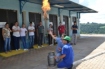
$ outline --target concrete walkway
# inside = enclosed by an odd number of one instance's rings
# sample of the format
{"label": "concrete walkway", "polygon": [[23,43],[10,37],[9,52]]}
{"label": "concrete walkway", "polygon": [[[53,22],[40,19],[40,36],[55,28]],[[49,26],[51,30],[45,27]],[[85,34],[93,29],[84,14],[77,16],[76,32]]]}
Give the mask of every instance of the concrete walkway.
{"label": "concrete walkway", "polygon": [[[73,69],[105,69],[105,41],[101,44],[87,56],[83,59],[86,59],[82,62],[75,68]],[[103,38],[104,38],[104,37],[103,36]]]}
{"label": "concrete walkway", "polygon": [[[45,47],[37,50],[33,49],[30,49],[28,52],[18,55],[8,58],[2,59],[0,57],[0,69],[57,69],[54,67],[48,67],[47,64],[48,66],[47,62],[47,58],[48,52],[53,51],[55,50],[56,46],[47,46],[49,47]],[[74,45],[73,47],[75,55],[75,61],[79,60],[86,57],[88,55],[94,50],[98,47],[105,41],[105,37],[101,36],[85,36],[79,39],[78,40],[77,45]],[[86,69],[86,68],[82,68],[87,66],[84,65],[86,64],[82,64],[82,62],[78,67],[77,65],[77,69]],[[104,59],[103,58],[104,56],[105,55],[101,55],[101,59]],[[102,68],[97,68],[100,69],[104,69]],[[91,68],[92,65],[94,64],[90,65]],[[101,64],[101,62],[102,61],[103,61],[103,60],[100,61]],[[93,62],[92,60],[91,64]],[[97,63],[95,64],[98,64],[99,62]],[[103,47],[105,48],[104,45]],[[96,67],[99,65],[95,66]],[[96,61],[95,59],[94,61]],[[88,65],[87,63],[86,65]],[[88,67],[87,69],[88,69],[89,69]]]}

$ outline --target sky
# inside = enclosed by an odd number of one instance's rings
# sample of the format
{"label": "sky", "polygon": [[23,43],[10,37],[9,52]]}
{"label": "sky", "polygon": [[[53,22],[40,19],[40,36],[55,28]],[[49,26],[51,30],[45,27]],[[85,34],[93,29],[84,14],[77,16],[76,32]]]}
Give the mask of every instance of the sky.
{"label": "sky", "polygon": [[105,6],[104,8],[105,4],[105,1],[103,0],[79,0],[79,3],[93,9],[99,12],[97,13],[87,13],[81,14],[80,23],[94,22],[101,23],[105,23]]}

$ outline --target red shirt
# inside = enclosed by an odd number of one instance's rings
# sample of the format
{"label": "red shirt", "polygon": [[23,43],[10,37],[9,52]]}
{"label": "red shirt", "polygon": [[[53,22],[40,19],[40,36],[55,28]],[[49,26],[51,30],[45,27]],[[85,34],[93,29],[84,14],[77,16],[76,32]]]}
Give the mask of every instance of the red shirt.
{"label": "red shirt", "polygon": [[61,34],[65,33],[65,25],[60,25],[58,28],[59,33]]}

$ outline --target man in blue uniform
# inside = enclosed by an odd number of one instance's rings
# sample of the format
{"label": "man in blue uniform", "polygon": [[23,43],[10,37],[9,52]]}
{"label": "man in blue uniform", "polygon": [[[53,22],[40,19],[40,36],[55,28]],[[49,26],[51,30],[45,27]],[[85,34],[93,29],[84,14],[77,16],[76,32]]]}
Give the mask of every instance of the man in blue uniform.
{"label": "man in blue uniform", "polygon": [[61,54],[61,50],[63,46],[62,39],[65,35],[62,35],[62,37],[55,37],[51,31],[49,31],[49,33],[53,39],[55,39],[57,43],[56,52],[56,57],[57,57],[56,61],[59,62],[59,58],[58,58]]}
{"label": "man in blue uniform", "polygon": [[69,36],[65,36],[62,40],[63,45],[64,44],[62,48],[62,49],[61,53],[62,52],[60,57],[58,58],[62,60],[57,64],[58,69],[59,68],[65,68],[72,69],[72,65],[74,60],[74,53],[72,47],[69,43],[71,39],[70,38]]}

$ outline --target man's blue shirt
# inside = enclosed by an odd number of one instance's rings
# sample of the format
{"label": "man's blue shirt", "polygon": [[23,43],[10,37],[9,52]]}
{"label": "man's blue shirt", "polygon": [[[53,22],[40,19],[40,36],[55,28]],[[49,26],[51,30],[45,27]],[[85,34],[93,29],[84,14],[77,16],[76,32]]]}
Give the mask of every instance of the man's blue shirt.
{"label": "man's blue shirt", "polygon": [[71,45],[69,44],[65,45],[62,47],[62,55],[67,55],[63,58],[62,62],[63,62],[68,65],[66,66],[69,67],[71,63],[72,64],[73,64],[74,58],[74,53]]}
{"label": "man's blue shirt", "polygon": [[62,41],[60,37],[56,37],[56,39],[55,39],[57,43],[56,51],[57,53],[61,53],[61,51],[59,51],[59,48],[62,48],[64,44],[63,45]]}

